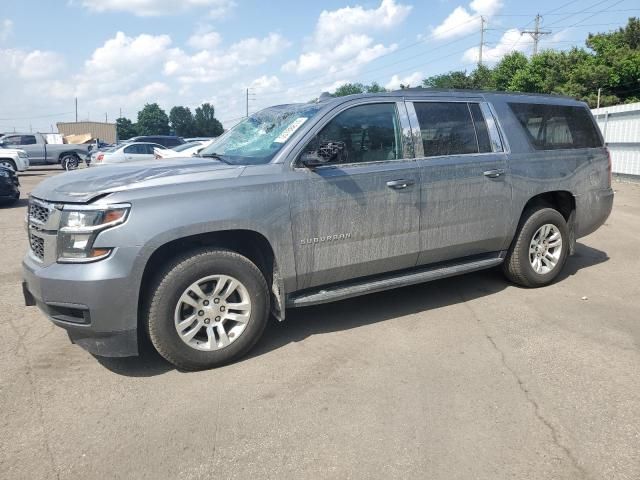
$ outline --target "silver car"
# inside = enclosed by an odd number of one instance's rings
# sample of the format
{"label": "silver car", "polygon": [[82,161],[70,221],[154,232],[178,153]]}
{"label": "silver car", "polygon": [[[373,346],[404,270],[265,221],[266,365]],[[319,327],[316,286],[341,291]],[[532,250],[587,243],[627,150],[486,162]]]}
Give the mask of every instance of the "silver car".
{"label": "silver car", "polygon": [[98,166],[112,164],[133,162],[137,161],[155,159],[156,155],[154,152],[154,148],[162,152],[168,150],[163,146],[155,143],[143,142],[135,142],[115,146],[107,150],[96,153],[95,157],[92,155],[90,166]]}

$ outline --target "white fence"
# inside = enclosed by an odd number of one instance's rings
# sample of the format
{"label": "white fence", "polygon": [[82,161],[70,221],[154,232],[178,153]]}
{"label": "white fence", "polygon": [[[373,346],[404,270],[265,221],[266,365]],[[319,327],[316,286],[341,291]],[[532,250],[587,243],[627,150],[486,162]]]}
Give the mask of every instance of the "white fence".
{"label": "white fence", "polygon": [[612,169],[614,173],[640,176],[640,103],[629,104],[607,107],[591,110],[595,117],[611,153],[612,161]]}

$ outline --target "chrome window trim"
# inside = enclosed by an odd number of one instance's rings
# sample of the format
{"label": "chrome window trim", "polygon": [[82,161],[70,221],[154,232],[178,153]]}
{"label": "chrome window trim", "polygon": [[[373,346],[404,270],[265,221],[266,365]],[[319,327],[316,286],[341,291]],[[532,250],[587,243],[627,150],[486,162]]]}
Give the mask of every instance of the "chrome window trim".
{"label": "chrome window trim", "polygon": [[505,151],[504,144],[497,123],[496,118],[489,103],[487,102],[480,102],[479,105],[488,130],[493,152],[497,153]]}

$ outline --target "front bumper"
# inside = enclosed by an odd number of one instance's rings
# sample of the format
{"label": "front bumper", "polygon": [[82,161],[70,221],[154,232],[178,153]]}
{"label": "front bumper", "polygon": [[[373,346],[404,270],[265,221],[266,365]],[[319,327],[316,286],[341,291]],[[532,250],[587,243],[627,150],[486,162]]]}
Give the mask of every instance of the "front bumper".
{"label": "front bumper", "polygon": [[29,254],[23,259],[23,288],[26,305],[37,305],[44,314],[55,324],[67,330],[70,340],[95,355],[117,357],[138,355],[137,321],[138,301],[138,288],[132,281],[131,267],[134,263],[137,249],[131,248],[121,248],[115,250],[109,258],[97,262],[85,264],[52,264],[44,267]]}

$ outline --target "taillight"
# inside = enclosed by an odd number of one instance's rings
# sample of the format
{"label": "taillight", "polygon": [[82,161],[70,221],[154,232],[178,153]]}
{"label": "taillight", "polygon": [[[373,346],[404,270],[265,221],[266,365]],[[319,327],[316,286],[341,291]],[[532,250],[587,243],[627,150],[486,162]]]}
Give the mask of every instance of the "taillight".
{"label": "taillight", "polygon": [[104,154],[99,154],[97,157],[96,161],[99,162],[101,162],[103,160],[104,156]]}
{"label": "taillight", "polygon": [[611,187],[612,181],[612,161],[611,154],[610,150],[606,147],[605,148],[608,159],[608,177],[609,181],[608,186]]}

